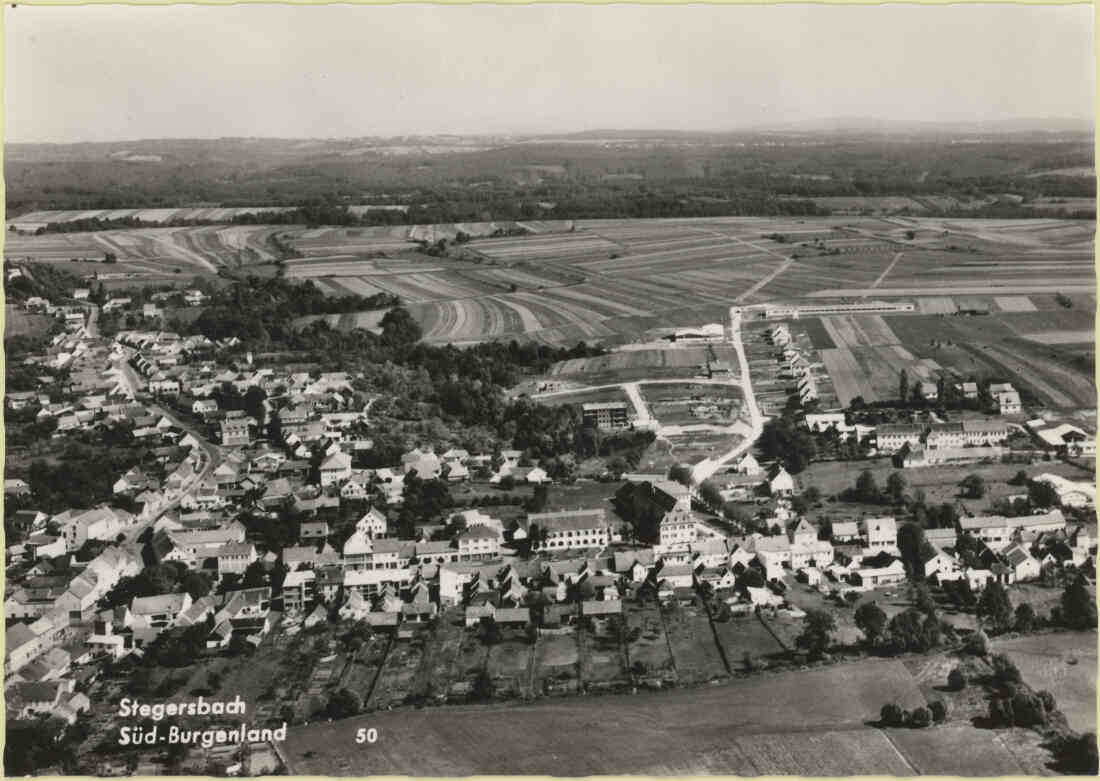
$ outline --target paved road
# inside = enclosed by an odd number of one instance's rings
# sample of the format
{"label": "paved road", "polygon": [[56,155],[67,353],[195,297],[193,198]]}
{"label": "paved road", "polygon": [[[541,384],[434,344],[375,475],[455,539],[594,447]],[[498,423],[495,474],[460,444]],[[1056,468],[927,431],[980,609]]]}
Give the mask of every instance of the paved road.
{"label": "paved road", "polygon": [[159,405],[151,404],[147,408],[157,416],[164,415],[177,427],[190,433],[199,441],[200,457],[200,467],[179,489],[168,496],[168,501],[157,508],[153,517],[130,528],[126,533],[126,543],[134,543],[148,527],[154,523],[156,518],[178,507],[184,498],[195,493],[199,487],[213,472],[224,459],[222,448],[205,439],[204,435],[193,427],[181,420],[174,414]]}

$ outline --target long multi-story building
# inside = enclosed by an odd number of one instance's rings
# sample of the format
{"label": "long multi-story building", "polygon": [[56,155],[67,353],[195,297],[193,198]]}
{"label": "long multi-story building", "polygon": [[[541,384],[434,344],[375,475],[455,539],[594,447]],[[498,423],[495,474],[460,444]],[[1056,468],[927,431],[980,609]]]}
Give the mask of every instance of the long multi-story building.
{"label": "long multi-story building", "polygon": [[548,550],[559,550],[571,548],[602,548],[610,543],[610,534],[604,509],[591,510],[576,510],[542,513],[532,513],[528,515],[526,529],[529,533],[533,526],[537,526],[543,536],[541,547]]}
{"label": "long multi-story building", "polygon": [[583,425],[587,427],[595,427],[601,429],[618,429],[627,427],[630,423],[627,411],[627,405],[623,402],[607,402],[605,403],[587,403],[582,406],[582,417]]}

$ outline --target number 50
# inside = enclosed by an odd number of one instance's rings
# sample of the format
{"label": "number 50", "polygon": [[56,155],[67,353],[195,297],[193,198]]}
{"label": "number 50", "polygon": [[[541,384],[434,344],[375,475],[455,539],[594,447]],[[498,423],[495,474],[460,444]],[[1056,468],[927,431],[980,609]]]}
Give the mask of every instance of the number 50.
{"label": "number 50", "polygon": [[366,743],[371,744],[376,743],[378,738],[378,732],[376,728],[359,728],[356,733],[355,743],[360,744]]}

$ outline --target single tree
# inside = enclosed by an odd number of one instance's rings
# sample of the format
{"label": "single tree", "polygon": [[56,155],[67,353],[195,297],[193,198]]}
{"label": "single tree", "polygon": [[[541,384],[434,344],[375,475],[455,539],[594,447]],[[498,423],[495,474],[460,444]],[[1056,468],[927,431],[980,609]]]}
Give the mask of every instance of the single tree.
{"label": "single tree", "polygon": [[904,500],[905,491],[907,487],[907,481],[901,472],[894,472],[889,475],[886,484],[886,493],[889,498],[890,502],[896,505],[901,504]]}
{"label": "single tree", "polygon": [[1017,606],[1015,613],[1015,630],[1021,632],[1029,632],[1034,628],[1036,617],[1035,611],[1029,603],[1024,603]]}
{"label": "single tree", "polygon": [[972,473],[966,476],[960,483],[964,497],[972,499],[981,499],[985,494],[986,490],[985,481],[981,475]]}
{"label": "single tree", "polygon": [[811,658],[819,658],[829,646],[832,640],[832,634],[837,628],[835,617],[829,612],[815,609],[807,609],[804,621],[803,631],[796,639],[796,645],[805,650]]}
{"label": "single tree", "polygon": [[860,605],[855,611],[854,620],[856,625],[864,635],[869,645],[874,646],[880,641],[886,628],[888,620],[884,611],[871,601]]}
{"label": "single tree", "polygon": [[1097,623],[1097,608],[1095,599],[1089,594],[1086,577],[1079,572],[1067,586],[1061,598],[1061,622],[1070,627],[1084,629],[1096,628]]}
{"label": "single tree", "polygon": [[991,628],[996,632],[1006,631],[1011,628],[1013,619],[1013,608],[1007,592],[999,582],[993,581],[984,589],[976,607],[976,614],[982,624]]}
{"label": "single tree", "polygon": [[946,719],[948,708],[946,702],[940,699],[934,699],[929,704],[929,709],[934,723],[943,723]]}

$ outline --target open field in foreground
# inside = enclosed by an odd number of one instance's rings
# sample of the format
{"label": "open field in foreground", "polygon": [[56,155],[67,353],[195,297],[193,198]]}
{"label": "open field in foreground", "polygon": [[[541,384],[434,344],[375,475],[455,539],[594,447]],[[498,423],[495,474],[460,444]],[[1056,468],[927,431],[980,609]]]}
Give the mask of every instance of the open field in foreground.
{"label": "open field in foreground", "polygon": [[[1024,681],[1034,688],[1050,690],[1072,728],[1080,732],[1096,730],[1097,642],[1096,634],[1092,632],[1035,635],[995,641],[995,650],[1009,655],[1019,668]],[[1077,664],[1070,664],[1069,659],[1077,659]]]}
{"label": "open field in foreground", "polygon": [[[568,776],[607,774],[683,775],[692,773],[841,775],[866,774],[900,775],[955,773],[963,760],[951,748],[960,736],[966,740],[973,771],[987,776],[1020,771],[1020,766],[994,731],[978,730],[966,724],[929,730],[899,748],[895,743],[902,731],[880,731],[869,726],[884,702],[895,701],[909,709],[925,702],[912,676],[899,661],[871,661],[667,692],[566,699],[512,707],[460,707],[370,714],[350,720],[292,728],[284,747],[291,774],[457,776],[475,774],[538,774]],[[380,738],[375,745],[357,745],[353,738],[358,727],[375,727]],[[942,751],[933,750],[941,733],[950,738]]]}

